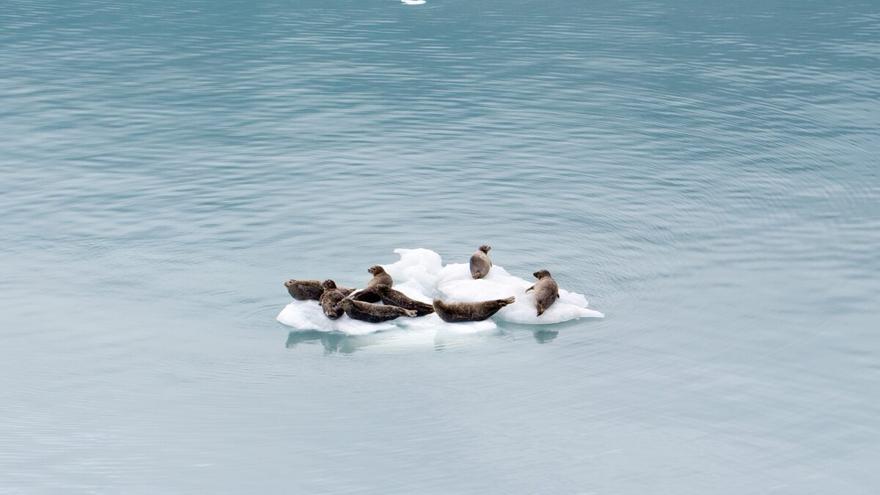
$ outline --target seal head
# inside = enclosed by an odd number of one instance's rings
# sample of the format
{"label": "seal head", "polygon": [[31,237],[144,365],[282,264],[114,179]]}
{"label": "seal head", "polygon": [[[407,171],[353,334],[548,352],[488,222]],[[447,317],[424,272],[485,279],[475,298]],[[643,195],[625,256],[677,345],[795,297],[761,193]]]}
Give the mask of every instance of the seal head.
{"label": "seal head", "polygon": [[325,291],[335,289],[340,291],[343,295],[347,296],[353,292],[355,289],[339,286],[338,287],[334,280],[329,279],[322,282],[322,287]]}

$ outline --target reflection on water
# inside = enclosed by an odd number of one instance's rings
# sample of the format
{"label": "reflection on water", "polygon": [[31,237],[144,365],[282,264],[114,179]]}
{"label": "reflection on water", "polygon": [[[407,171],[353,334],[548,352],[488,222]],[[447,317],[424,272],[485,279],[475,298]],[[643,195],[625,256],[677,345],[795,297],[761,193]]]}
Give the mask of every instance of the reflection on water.
{"label": "reflection on water", "polygon": [[319,342],[323,346],[326,353],[333,353],[340,352],[347,353],[354,352],[355,349],[348,350],[348,347],[339,345],[351,339],[350,337],[342,333],[330,332],[306,331],[291,331],[288,335],[285,347],[292,348],[304,343],[310,343]]}
{"label": "reflection on water", "polygon": [[534,330],[533,334],[535,341],[540,344],[544,344],[555,340],[559,332],[555,330]]}
{"label": "reflection on water", "polygon": [[[505,337],[505,333],[497,330],[473,333],[468,332],[421,330],[391,330],[362,335],[350,335],[339,332],[307,331],[298,330],[289,332],[285,345],[289,350],[303,344],[321,343],[326,354],[339,353],[350,354],[362,349],[377,348],[385,352],[406,351],[417,351],[427,349],[438,351],[448,350],[500,337]],[[552,340],[557,332],[553,331],[535,331],[536,341],[542,343]],[[538,339],[537,334],[550,336],[546,339]]]}

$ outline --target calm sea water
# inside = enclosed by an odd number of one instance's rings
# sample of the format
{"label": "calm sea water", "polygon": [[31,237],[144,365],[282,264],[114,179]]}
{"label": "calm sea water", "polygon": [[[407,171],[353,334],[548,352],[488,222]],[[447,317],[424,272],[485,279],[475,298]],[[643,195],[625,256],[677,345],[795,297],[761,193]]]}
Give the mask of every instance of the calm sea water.
{"label": "calm sea water", "polygon": [[[140,2],[3,0],[0,14],[0,493],[333,493],[874,494],[880,491],[880,37],[880,4],[874,1],[617,1],[431,0],[417,8],[391,0],[217,2],[187,0]],[[563,287],[585,293],[606,318],[543,328],[507,325],[486,334],[417,340],[399,331],[362,337],[290,331],[274,318],[288,300],[283,279],[333,277],[347,284],[363,284],[371,264],[393,262],[396,246],[438,250],[446,262],[463,262],[480,243],[491,243],[495,262],[520,276],[548,267]]]}

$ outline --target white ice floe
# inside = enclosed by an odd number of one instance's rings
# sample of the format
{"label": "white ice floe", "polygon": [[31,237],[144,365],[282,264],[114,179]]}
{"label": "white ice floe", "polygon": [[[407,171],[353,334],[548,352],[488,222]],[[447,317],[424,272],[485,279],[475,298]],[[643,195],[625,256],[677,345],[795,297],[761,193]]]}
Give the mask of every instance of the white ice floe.
{"label": "white ice floe", "polygon": [[402,292],[412,299],[430,303],[435,297],[452,302],[475,302],[514,296],[516,301],[500,311],[491,319],[480,322],[454,323],[444,322],[435,314],[414,318],[403,317],[387,322],[374,324],[350,319],[347,315],[335,320],[326,319],[317,301],[293,301],[286,306],[277,317],[279,322],[300,330],[336,331],[352,335],[359,335],[402,328],[412,330],[434,331],[455,334],[465,334],[491,331],[498,327],[492,319],[522,324],[552,324],[585,317],[604,317],[602,313],[588,308],[588,302],[583,295],[560,289],[560,299],[540,317],[536,315],[534,295],[524,292],[534,283],[510,274],[500,266],[494,264],[487,277],[477,280],[471,278],[468,265],[461,263],[443,265],[441,257],[436,252],[426,249],[395,249],[400,258],[397,262],[383,266],[395,281],[394,288]]}
{"label": "white ice floe", "polygon": [[351,319],[346,315],[336,320],[331,320],[324,315],[320,304],[316,301],[298,301],[294,300],[283,309],[276,318],[280,322],[294,328],[303,330],[334,331],[342,332],[351,335],[359,335],[398,328],[393,321],[381,323],[372,323]]}
{"label": "white ice floe", "polygon": [[425,0],[401,0],[402,3],[406,5],[422,5],[426,3]]}
{"label": "white ice floe", "polygon": [[583,295],[560,289],[560,297],[542,316],[537,316],[533,292],[525,292],[534,283],[509,274],[502,266],[494,265],[486,277],[477,280],[471,279],[468,264],[450,264],[445,266],[441,272],[437,287],[438,294],[441,299],[457,302],[475,302],[512,296],[516,299],[514,303],[505,307],[496,314],[495,318],[504,321],[523,324],[553,324],[584,317],[605,317],[602,313],[588,308],[588,301]]}

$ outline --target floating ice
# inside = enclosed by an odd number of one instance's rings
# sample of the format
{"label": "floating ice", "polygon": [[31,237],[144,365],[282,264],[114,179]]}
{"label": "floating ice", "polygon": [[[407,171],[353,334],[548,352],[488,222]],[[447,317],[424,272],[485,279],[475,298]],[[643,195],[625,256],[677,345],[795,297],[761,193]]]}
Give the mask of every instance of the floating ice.
{"label": "floating ice", "polygon": [[425,0],[401,0],[402,3],[406,5],[420,5],[425,4]]}
{"label": "floating ice", "polygon": [[393,251],[401,257],[398,261],[389,265],[383,265],[384,270],[394,279],[394,288],[411,298],[428,303],[432,303],[434,292],[438,278],[443,269],[442,260],[439,254],[433,251],[421,248],[417,249],[399,249]]}
{"label": "floating ice", "polygon": [[371,323],[352,319],[345,315],[336,320],[331,320],[324,315],[320,304],[316,301],[291,301],[277,316],[277,321],[294,328],[303,330],[336,331],[352,335],[359,335],[398,328],[393,322]]}
{"label": "floating ice", "polygon": [[588,302],[584,295],[560,289],[560,297],[542,316],[537,316],[533,292],[525,292],[534,283],[509,274],[502,266],[494,265],[486,277],[476,280],[470,277],[469,264],[448,264],[441,272],[437,287],[438,294],[441,299],[457,302],[476,302],[484,300],[505,298],[513,295],[516,299],[514,303],[505,307],[496,314],[495,318],[513,323],[528,324],[553,324],[584,317],[604,317],[603,313],[587,308]]}
{"label": "floating ice", "polygon": [[[498,312],[493,318],[497,320],[523,324],[553,324],[584,317],[604,317],[602,313],[588,308],[588,302],[583,295],[560,289],[560,299],[539,318],[536,313],[533,293],[524,292],[534,283],[509,274],[502,266],[494,265],[486,278],[475,280],[471,278],[468,265],[459,263],[443,265],[441,257],[436,252],[426,249],[394,249],[400,258],[397,262],[383,266],[395,281],[394,288],[402,292],[412,299],[430,303],[435,297],[454,302],[474,302],[515,296],[516,301]],[[325,317],[317,301],[292,301],[280,313],[277,318],[279,322],[297,329],[345,333],[351,335],[359,335],[401,328],[411,330],[442,332],[452,334],[466,334],[490,331],[498,327],[492,319],[479,322],[455,323],[444,322],[435,314],[414,318],[403,317],[387,322],[375,324],[351,319],[346,315],[335,321]]]}

